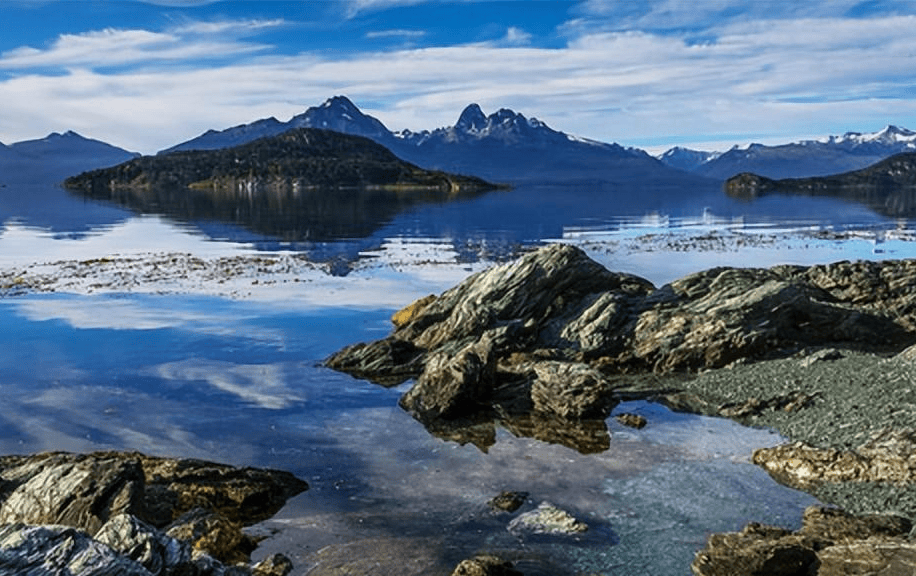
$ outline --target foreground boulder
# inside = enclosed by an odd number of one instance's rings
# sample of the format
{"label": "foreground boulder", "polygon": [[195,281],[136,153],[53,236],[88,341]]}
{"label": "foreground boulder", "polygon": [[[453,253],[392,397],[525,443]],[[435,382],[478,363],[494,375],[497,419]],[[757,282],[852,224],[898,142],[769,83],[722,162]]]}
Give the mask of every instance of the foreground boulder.
{"label": "foreground boulder", "polygon": [[804,511],[802,529],[794,532],[780,528],[751,523],[738,533],[715,534],[710,537],[705,548],[697,553],[691,568],[696,576],[835,576],[855,574],[912,574],[916,568],[916,545],[906,538],[913,525],[907,519],[888,515],[854,516],[840,510],[813,506]]}
{"label": "foreground boulder", "polygon": [[[217,576],[228,573],[224,565],[246,565],[257,543],[240,529],[270,517],[291,497],[308,488],[306,483],[285,472],[250,468],[241,469],[199,460],[158,458],[135,453],[103,452],[90,454],[48,453],[29,456],[0,457],[0,572],[48,574],[188,574]],[[238,567],[233,574],[259,574],[267,569]],[[271,564],[286,566],[281,558]]]}
{"label": "foreground boulder", "polygon": [[916,261],[860,262],[808,267],[780,266],[769,269],[717,268],[693,274],[657,289],[645,279],[608,271],[574,246],[557,244],[527,254],[515,262],[478,273],[439,296],[414,303],[396,315],[394,333],[380,341],[348,347],[327,359],[327,366],[389,386],[415,377],[415,385],[401,398],[401,405],[424,423],[484,416],[548,415],[568,420],[604,419],[618,402],[623,380],[635,374],[688,374],[741,361],[785,357],[807,347],[830,347],[897,352],[916,341],[916,294],[911,280],[916,274]]}

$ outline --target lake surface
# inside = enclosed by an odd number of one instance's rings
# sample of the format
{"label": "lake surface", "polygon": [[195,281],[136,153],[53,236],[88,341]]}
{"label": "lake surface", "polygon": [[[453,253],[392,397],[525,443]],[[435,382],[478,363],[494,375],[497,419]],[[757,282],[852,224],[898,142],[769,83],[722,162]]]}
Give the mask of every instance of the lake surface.
{"label": "lake surface", "polygon": [[[482,551],[501,552],[527,574],[688,574],[693,555],[711,532],[735,530],[751,520],[793,527],[812,497],[778,486],[748,460],[753,449],[782,442],[769,431],[744,429],[728,421],[673,413],[650,403],[625,403],[615,410],[645,414],[650,426],[638,432],[608,421],[611,448],[596,455],[517,436],[500,427],[488,451],[435,438],[395,404],[407,385],[388,390],[321,367],[322,359],[346,344],[382,337],[390,331],[390,313],[421,295],[444,290],[473,272],[545,241],[574,242],[610,268],[640,274],[658,285],[697,270],[719,265],[761,266],[916,256],[914,222],[883,217],[863,206],[824,199],[774,197],[750,204],[727,199],[719,190],[643,190],[600,185],[571,188],[529,187],[447,202],[433,198],[372,211],[380,202],[349,196],[333,207],[325,201],[280,199],[273,208],[254,198],[218,206],[200,200],[197,211],[156,198],[142,204],[77,197],[47,182],[26,178],[0,189],[0,269],[18,269],[33,263],[178,253],[213,258],[287,253],[320,264],[292,282],[270,284],[268,277],[245,277],[229,291],[202,283],[92,290],[89,286],[73,294],[28,294],[0,299],[0,382],[5,396],[0,411],[0,452],[13,453],[54,450],[124,449],[287,469],[308,481],[312,487],[258,529],[269,536],[255,556],[282,550],[298,565],[295,573],[447,574],[460,559]],[[511,516],[491,512],[485,503],[502,490],[529,491],[527,510],[546,500],[570,512],[592,527],[581,537],[542,537],[507,530]]]}

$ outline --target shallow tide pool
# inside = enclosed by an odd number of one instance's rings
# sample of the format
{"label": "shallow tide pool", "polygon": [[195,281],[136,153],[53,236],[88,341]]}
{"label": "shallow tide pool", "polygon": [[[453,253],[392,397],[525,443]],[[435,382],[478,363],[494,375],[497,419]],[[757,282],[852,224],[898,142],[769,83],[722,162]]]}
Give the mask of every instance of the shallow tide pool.
{"label": "shallow tide pool", "polygon": [[[737,529],[750,520],[794,526],[811,497],[779,486],[748,460],[753,449],[782,441],[769,431],[746,429],[728,421],[675,413],[646,402],[624,403],[616,409],[644,414],[650,425],[637,432],[608,419],[612,445],[604,453],[585,455],[569,448],[515,436],[501,428],[488,452],[435,438],[395,404],[408,384],[389,390],[321,367],[321,359],[346,344],[380,337],[388,332],[391,309],[302,308],[201,296],[119,295],[101,296],[44,295],[0,300],[0,379],[5,397],[0,410],[0,451],[5,454],[52,450],[82,451],[120,449],[287,469],[309,482],[312,488],[254,531],[269,536],[255,557],[279,550],[291,556],[297,574],[447,574],[460,559],[481,551],[496,551],[513,560],[527,574],[689,574],[689,562],[711,532]],[[491,512],[486,502],[502,490],[526,491],[530,495],[522,512],[548,500],[591,526],[582,536],[539,536],[509,531],[510,514]]]}

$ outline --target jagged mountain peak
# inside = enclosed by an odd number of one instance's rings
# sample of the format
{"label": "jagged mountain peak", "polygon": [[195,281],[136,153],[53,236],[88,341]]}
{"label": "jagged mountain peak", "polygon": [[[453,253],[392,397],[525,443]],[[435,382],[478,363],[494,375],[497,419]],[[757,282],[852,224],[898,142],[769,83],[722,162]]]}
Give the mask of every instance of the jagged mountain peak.
{"label": "jagged mountain peak", "polygon": [[292,118],[286,125],[292,128],[299,128],[304,127],[326,129],[346,133],[381,139],[391,139],[391,133],[380,121],[373,117],[365,114],[351,101],[346,96],[334,96],[317,107],[310,107],[303,113]]}
{"label": "jagged mountain peak", "polygon": [[472,103],[463,110],[454,128],[467,132],[481,130],[486,124],[487,118],[478,104]]}

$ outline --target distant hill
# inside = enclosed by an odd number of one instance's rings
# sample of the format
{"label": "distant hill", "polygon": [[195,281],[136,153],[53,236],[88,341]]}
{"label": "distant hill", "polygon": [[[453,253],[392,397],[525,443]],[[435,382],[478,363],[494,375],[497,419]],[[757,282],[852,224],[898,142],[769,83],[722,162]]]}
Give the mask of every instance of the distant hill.
{"label": "distant hill", "polygon": [[222,190],[294,189],[341,188],[443,189],[452,191],[490,189],[495,187],[480,179],[421,169],[398,158],[388,150],[366,138],[310,128],[301,128],[256,140],[243,145],[215,150],[195,150],[140,157],[111,168],[89,171],[67,179],[64,184],[69,188],[83,190],[129,188],[188,188]]}
{"label": "distant hill", "polygon": [[44,138],[19,142],[9,145],[0,145],[0,182],[4,182],[42,179],[56,182],[77,172],[119,164],[139,155],[97,140],[86,138],[72,131],[61,133],[53,133]]}
{"label": "distant hill", "polygon": [[552,129],[542,122],[504,108],[488,116],[475,103],[467,106],[454,126],[416,132],[408,130],[393,132],[377,119],[363,113],[346,97],[336,96],[284,123],[271,118],[219,131],[211,130],[193,139],[163,151],[216,149],[259,137],[278,134],[287,129],[304,127],[321,128],[367,137],[388,148],[399,157],[425,168],[468,174],[503,182],[571,182],[594,181],[612,182],[679,183],[700,180],[681,171],[672,169],[642,151],[571,136]]}
{"label": "distant hill", "polygon": [[677,148],[670,150],[659,158],[671,166],[689,170],[697,174],[716,179],[726,179],[743,172],[749,172],[772,178],[793,178],[830,175],[864,168],[895,154],[916,150],[916,132],[894,126],[888,126],[879,132],[865,133],[849,132],[841,136],[832,136],[823,140],[812,140],[775,146],[753,144],[746,148],[735,147],[724,153],[710,156],[703,160],[702,155],[710,153]]}
{"label": "distant hill", "polygon": [[834,197],[862,203],[885,215],[893,217],[916,217],[916,152],[896,154],[867,168],[829,176],[785,179],[776,180],[750,173],[742,173],[727,180],[725,184],[726,193],[730,196],[743,199],[753,199],[772,194],[785,194]]}

